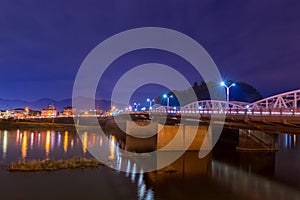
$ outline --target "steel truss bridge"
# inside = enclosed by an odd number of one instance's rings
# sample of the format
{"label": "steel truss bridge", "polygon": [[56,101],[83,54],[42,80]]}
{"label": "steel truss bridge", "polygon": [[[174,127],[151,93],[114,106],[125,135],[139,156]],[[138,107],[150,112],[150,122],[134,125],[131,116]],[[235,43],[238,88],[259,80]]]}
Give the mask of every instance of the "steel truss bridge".
{"label": "steel truss bridge", "polygon": [[175,108],[171,107],[167,108],[167,106],[160,106],[150,111],[153,112],[183,113],[187,113],[194,114],[198,113],[203,114],[228,114],[251,115],[277,115],[300,116],[300,90],[295,90],[293,91],[287,92],[269,97],[252,103],[234,101],[230,101],[227,106],[227,101],[211,100],[205,100],[194,102],[179,108]]}

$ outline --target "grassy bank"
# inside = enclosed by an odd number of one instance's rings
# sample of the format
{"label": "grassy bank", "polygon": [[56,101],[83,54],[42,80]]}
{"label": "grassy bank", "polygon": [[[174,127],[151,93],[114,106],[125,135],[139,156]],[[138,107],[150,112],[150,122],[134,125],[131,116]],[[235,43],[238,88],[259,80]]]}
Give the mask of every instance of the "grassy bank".
{"label": "grassy bank", "polygon": [[15,162],[11,163],[11,164],[8,169],[10,171],[26,171],[30,172],[39,171],[52,171],[64,169],[84,168],[97,167],[101,165],[102,165],[102,163],[95,159],[75,158],[71,158],[73,159],[65,160],[57,160],[59,161],[52,160],[46,160],[38,161],[40,160],[23,161]]}
{"label": "grassy bank", "polygon": [[[95,129],[99,128],[99,124],[100,124],[102,129],[106,131],[107,130],[121,131],[118,126],[115,122],[113,117],[106,117],[100,118],[98,119],[99,123],[94,123],[90,123],[90,118],[86,117],[82,118],[80,118],[81,123],[75,127],[74,121],[73,118],[69,117],[70,118],[48,118],[26,119],[0,119],[0,128],[1,130],[18,129],[36,129],[34,130],[41,129],[62,130],[75,131],[79,128],[86,129],[86,128],[91,129]],[[127,118],[122,120],[123,124],[124,128],[125,127]]]}
{"label": "grassy bank", "polygon": [[22,129],[26,128],[31,129],[29,128],[40,129],[49,129],[49,128],[53,129],[68,130],[73,131],[71,130],[76,130],[74,124],[53,123],[43,122],[26,122],[18,121],[4,120],[0,120],[0,129]]}

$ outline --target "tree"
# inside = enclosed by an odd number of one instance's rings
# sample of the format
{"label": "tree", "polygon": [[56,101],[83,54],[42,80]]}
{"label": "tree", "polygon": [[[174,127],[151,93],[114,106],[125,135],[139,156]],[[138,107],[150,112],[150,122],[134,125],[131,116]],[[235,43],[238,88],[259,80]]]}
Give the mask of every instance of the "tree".
{"label": "tree", "polygon": [[246,102],[254,102],[259,100],[263,98],[262,97],[260,93],[252,86],[248,84],[243,82],[239,82],[236,87],[232,88],[230,91],[230,100]]}
{"label": "tree", "polygon": [[[222,88],[219,83],[211,82],[205,83],[203,80],[198,86],[198,82],[194,82],[193,86],[187,89],[188,90],[178,91],[174,90],[169,92],[168,95],[172,95],[175,97],[170,100],[170,106],[183,106],[187,104],[196,101],[192,92],[194,92],[198,101],[203,100],[210,100],[212,95],[214,98],[214,100],[225,100],[225,88]],[[243,82],[236,82],[236,86],[230,89],[230,101],[231,101],[254,102],[263,98],[261,95],[253,86]],[[162,95],[156,98],[157,102],[159,102],[163,105],[165,105],[165,98],[163,100]],[[209,93],[211,90],[212,94]],[[180,104],[179,102],[180,99]]]}

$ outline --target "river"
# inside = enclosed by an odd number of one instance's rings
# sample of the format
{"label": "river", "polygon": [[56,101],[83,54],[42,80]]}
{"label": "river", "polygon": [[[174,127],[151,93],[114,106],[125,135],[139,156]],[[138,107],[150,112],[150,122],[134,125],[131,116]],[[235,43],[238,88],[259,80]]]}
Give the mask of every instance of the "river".
{"label": "river", "polygon": [[[7,167],[12,162],[21,160],[66,159],[76,157],[91,157],[86,147],[103,142],[103,138],[99,134],[83,132],[79,135],[74,132],[53,130],[0,130],[0,193],[1,199],[140,199],[264,199],[300,199],[300,135],[282,134],[275,135],[275,144],[279,151],[271,152],[242,152],[235,150],[238,143],[238,130],[232,130],[226,129],[211,153],[202,159],[198,159],[198,151],[188,151],[170,166],[154,172],[144,173],[140,170],[137,174],[133,163],[129,163],[128,171],[122,172],[103,166],[91,169],[76,169],[51,172],[8,172]],[[108,147],[112,158],[120,156],[115,147],[126,148],[126,142],[117,134],[108,135],[109,142]],[[123,163],[129,161],[123,160]]]}

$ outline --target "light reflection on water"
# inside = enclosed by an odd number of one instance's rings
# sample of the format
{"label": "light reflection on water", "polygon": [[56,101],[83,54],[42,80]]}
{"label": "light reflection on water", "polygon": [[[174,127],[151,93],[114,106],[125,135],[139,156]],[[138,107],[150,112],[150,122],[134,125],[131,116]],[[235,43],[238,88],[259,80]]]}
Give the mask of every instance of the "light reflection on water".
{"label": "light reflection on water", "polygon": [[[63,131],[63,132],[47,130],[43,131],[16,130],[10,131],[4,130],[0,130],[0,144],[2,147],[0,154],[0,164],[8,164],[13,161],[23,160],[52,158],[57,159],[62,159],[71,158],[75,156],[81,156],[90,157],[87,148],[99,146],[105,148],[109,151],[109,155],[108,160],[116,160],[119,169],[123,166],[127,166],[125,174],[117,170],[117,172],[127,177],[132,183],[136,184],[137,190],[137,199],[153,199],[160,196],[165,186],[165,181],[169,178],[181,181],[183,176],[186,181],[191,177],[195,178],[200,182],[203,175],[209,176],[211,180],[215,181],[234,192],[241,193],[259,199],[268,199],[272,198],[279,199],[286,199],[285,197],[292,199],[300,198],[299,193],[283,184],[279,184],[280,180],[286,180],[293,179],[287,174],[282,174],[282,171],[295,170],[291,172],[297,177],[300,171],[300,164],[295,160],[289,160],[289,155],[293,155],[298,156],[300,152],[299,143],[299,136],[285,134],[279,135],[276,144],[280,152],[274,153],[277,162],[267,165],[275,170],[271,181],[260,175],[256,175],[254,170],[258,163],[249,162],[250,167],[246,169],[241,167],[242,163],[228,163],[220,161],[212,156],[202,163],[195,159],[190,159],[190,155],[194,154],[197,156],[198,152],[190,152],[173,164],[175,171],[174,173],[167,173],[162,170],[152,173],[143,173],[143,169],[137,169],[136,163],[129,158],[122,157],[117,147],[125,148],[125,142],[114,135],[108,135],[108,144],[104,144],[104,140],[100,134],[84,132],[78,135],[73,132]],[[294,169],[287,168],[280,163],[293,163]],[[239,154],[239,159],[249,156],[248,154]],[[223,154],[229,157],[234,155]],[[176,188],[179,190],[186,190],[182,188]],[[238,154],[235,151],[230,153]]]}
{"label": "light reflection on water", "polygon": [[5,160],[7,149],[7,130],[4,131],[3,142],[2,148],[3,152],[3,157]]}
{"label": "light reflection on water", "polygon": [[87,139],[88,135],[87,137],[87,132],[84,132],[82,139],[82,148],[84,155],[87,151]]}
{"label": "light reflection on water", "polygon": [[116,136],[112,135],[108,136],[107,144],[104,144],[103,141],[102,135],[98,135],[94,133],[89,133],[85,132],[81,134],[79,134],[79,136],[82,140],[83,152],[85,153],[86,152],[88,148],[92,148],[96,146],[98,143],[101,148],[105,148],[109,151],[108,160],[116,161],[117,163],[117,172],[119,173],[123,173],[120,171],[123,161],[127,166],[125,174],[126,177],[130,178],[132,183],[136,183],[137,185],[137,189],[138,199],[141,200],[150,200],[154,199],[154,194],[151,188],[151,187],[147,189],[145,182],[143,179],[143,171],[138,172],[136,168],[136,164],[129,159],[128,158],[124,159],[120,153],[119,148],[115,148],[118,147],[116,146],[124,148],[124,141],[120,140],[117,140]]}
{"label": "light reflection on water", "polygon": [[68,131],[65,131],[64,134],[64,153],[66,153],[68,149],[68,142],[69,144],[68,137]]}
{"label": "light reflection on water", "polygon": [[45,149],[46,155],[46,159],[48,157],[50,150],[50,131],[47,131],[46,136]]}
{"label": "light reflection on water", "polygon": [[[87,152],[79,150],[82,148],[81,142],[77,135],[77,134],[66,131],[62,132],[58,132],[49,130],[41,131],[17,130],[0,130],[0,142],[2,151],[0,153],[0,164],[8,164],[14,161],[23,160],[37,159],[41,160],[50,158],[57,159],[61,159],[70,158],[76,156],[82,156]],[[75,140],[75,146],[73,145]]]}
{"label": "light reflection on water", "polygon": [[297,135],[293,134],[282,134],[284,135],[280,135],[278,139],[278,145],[282,148],[289,149],[293,149],[297,148]]}
{"label": "light reflection on water", "polygon": [[[2,146],[2,150],[0,153],[0,163],[6,165],[14,161],[23,160],[28,160],[37,159],[41,160],[51,158],[56,160],[76,157],[90,157],[87,151],[88,147],[92,147],[99,144],[99,145],[109,149],[110,154],[108,159],[117,159],[120,167],[122,163],[122,158],[117,150],[116,146],[124,147],[124,142],[119,140],[113,135],[108,135],[109,143],[107,144],[103,144],[103,139],[101,135],[93,133],[84,132],[78,136],[76,133],[65,131],[63,132],[47,130],[43,131],[15,130],[8,131],[6,130],[0,130],[0,145]],[[129,167],[126,175],[131,181],[131,182],[136,184],[137,188],[138,199],[153,199],[153,192],[151,189],[147,189],[143,178],[143,174],[137,175],[133,164],[133,168]],[[128,165],[130,166],[130,160]],[[137,180],[137,176],[140,178]]]}
{"label": "light reflection on water", "polygon": [[27,141],[28,143],[27,136],[27,131],[23,131],[25,132],[21,135],[22,141],[22,145],[21,149],[22,155],[22,159],[25,160],[27,155]]}
{"label": "light reflection on water", "polygon": [[218,181],[221,183],[226,185],[231,188],[236,192],[247,195],[251,199],[291,199],[289,200],[296,199],[300,199],[300,195],[299,191],[290,188],[283,185],[279,183],[273,182],[260,176],[254,174],[250,174],[244,171],[230,165],[225,164],[217,161],[212,161],[212,175],[213,179]]}

